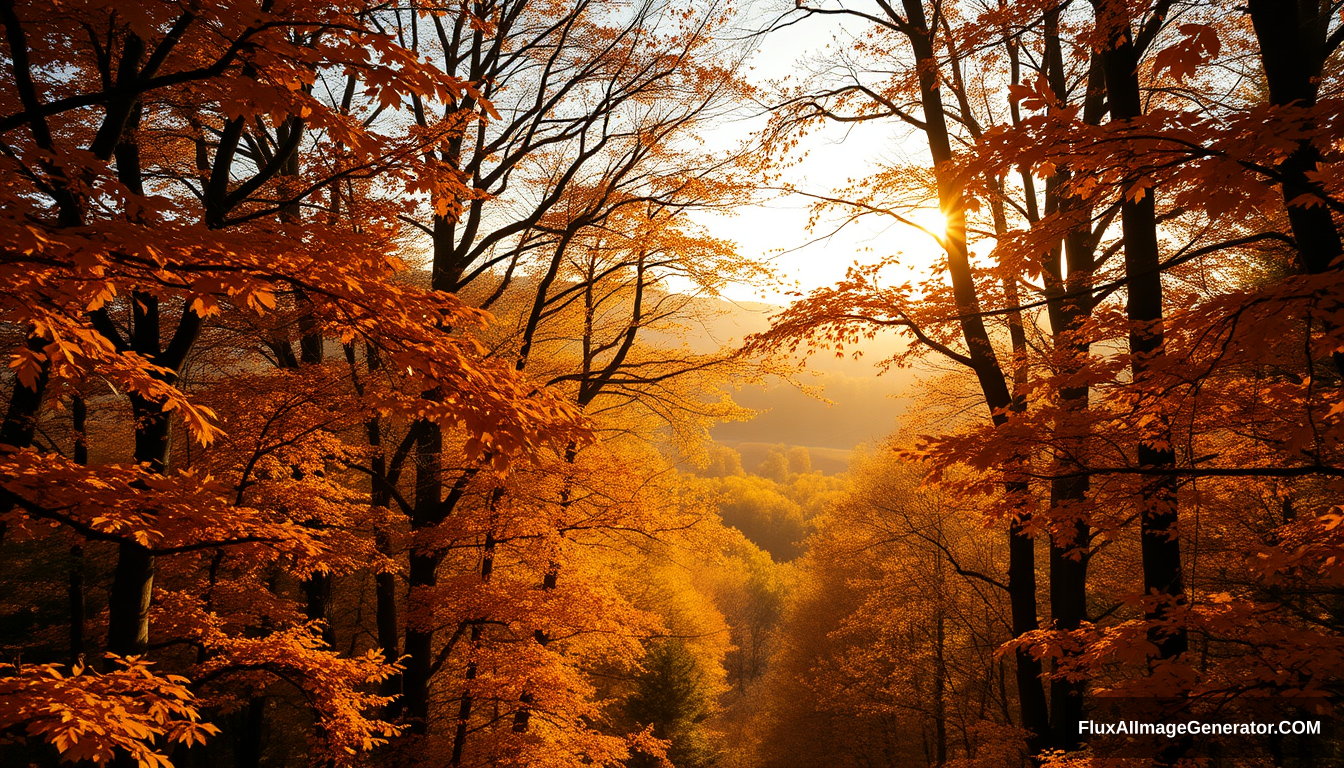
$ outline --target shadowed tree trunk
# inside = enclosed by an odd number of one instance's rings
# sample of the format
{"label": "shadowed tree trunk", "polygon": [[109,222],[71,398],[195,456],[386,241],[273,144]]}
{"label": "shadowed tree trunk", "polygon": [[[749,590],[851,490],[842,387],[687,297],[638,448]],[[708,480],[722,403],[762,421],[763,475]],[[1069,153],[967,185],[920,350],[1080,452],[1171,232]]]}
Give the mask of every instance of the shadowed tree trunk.
{"label": "shadowed tree trunk", "polygon": [[[1307,108],[1315,106],[1325,60],[1337,49],[1344,37],[1339,34],[1328,36],[1332,13],[1329,6],[1307,0],[1251,0],[1248,5],[1271,102],[1275,106],[1293,106]],[[1341,239],[1329,206],[1305,203],[1324,194],[1319,184],[1313,183],[1308,177],[1323,160],[1320,150],[1310,140],[1303,140],[1289,157],[1276,167],[1301,269],[1308,274],[1317,275],[1329,271],[1342,253]],[[1344,377],[1344,354],[1335,351],[1332,356],[1337,371]],[[1337,307],[1326,305],[1326,312],[1334,312]]]}
{"label": "shadowed tree trunk", "polygon": [[[994,350],[982,317],[967,248],[964,193],[951,176],[952,147],[939,82],[939,62],[921,1],[903,0],[904,18],[897,21],[911,43],[918,72],[925,133],[934,163],[940,209],[947,222],[945,245],[955,301],[968,354],[968,364],[976,377],[995,426],[1006,424],[1012,412],[1021,410],[1026,404],[1013,398]],[[1009,522],[1009,584],[1012,633],[1016,637],[1038,629],[1034,539],[1026,532],[1030,518],[1025,512]],[[1024,649],[1015,653],[1017,687],[1023,727],[1030,732],[1028,748],[1034,755],[1050,742],[1048,705],[1041,676],[1042,664]],[[1027,481],[1011,479],[1011,467],[1005,485],[1005,494],[1025,500],[1029,492]]]}
{"label": "shadowed tree trunk", "polygon": [[[1057,398],[1061,414],[1055,429],[1057,468],[1064,474],[1077,474],[1051,480],[1050,501],[1053,522],[1049,554],[1051,614],[1056,630],[1075,631],[1087,620],[1087,576],[1090,553],[1090,527],[1081,510],[1090,489],[1090,479],[1080,471],[1087,452],[1088,435],[1077,426],[1089,407],[1088,386],[1061,387]],[[1069,180],[1068,172],[1059,172],[1045,182],[1045,214],[1059,214],[1076,222],[1048,255],[1044,273],[1049,321],[1063,377],[1078,373],[1086,364],[1091,346],[1081,330],[1094,309],[1091,290],[1096,241],[1090,224],[1091,210],[1081,208],[1078,199],[1061,194],[1060,187]],[[1056,676],[1051,682],[1051,719],[1054,747],[1068,751],[1079,747],[1078,721],[1082,719],[1086,683]],[[1059,7],[1053,7],[1044,15],[1046,77],[1052,91],[1062,99],[1067,93],[1067,83],[1059,34]],[[1099,58],[1094,54],[1090,65],[1082,107],[1083,123],[1096,126],[1104,116],[1104,79]]]}
{"label": "shadowed tree trunk", "polygon": [[[82,664],[86,651],[85,627],[86,623],[84,549],[81,544],[71,545],[69,553],[68,601],[69,607],[69,657],[71,666]],[[73,458],[76,463],[84,466],[88,465],[87,407],[84,398],[77,394],[72,398],[72,417],[74,436]]]}
{"label": "shadowed tree trunk", "polygon": [[[1163,323],[1163,297],[1153,189],[1126,192],[1121,209],[1128,294],[1126,310],[1130,326],[1129,342],[1134,382],[1142,388],[1152,367],[1160,365],[1165,354]],[[1142,563],[1144,593],[1156,599],[1146,618],[1159,623],[1185,601],[1178,522],[1177,477],[1169,476],[1156,478],[1144,487],[1140,501]],[[1144,115],[1137,72],[1142,50],[1153,37],[1167,6],[1159,4],[1143,33],[1143,39],[1137,42],[1126,20],[1120,28],[1106,31],[1111,44],[1102,54],[1111,119],[1121,124]],[[1136,452],[1140,468],[1161,470],[1175,467],[1170,424],[1164,418],[1154,432],[1142,437]],[[1182,626],[1153,631],[1151,636],[1161,659],[1172,659],[1187,651],[1187,633]]]}

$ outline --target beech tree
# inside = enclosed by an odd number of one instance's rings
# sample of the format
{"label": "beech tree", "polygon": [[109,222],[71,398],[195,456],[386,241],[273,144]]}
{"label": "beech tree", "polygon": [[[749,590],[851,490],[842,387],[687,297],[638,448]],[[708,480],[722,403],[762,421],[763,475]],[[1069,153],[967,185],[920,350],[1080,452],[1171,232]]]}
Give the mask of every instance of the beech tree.
{"label": "beech tree", "polygon": [[[711,31],[723,24],[725,10],[713,3],[679,5],[650,2],[616,10],[584,2],[543,7],[528,2],[476,3],[453,19],[395,10],[386,21],[403,44],[436,62],[442,70],[481,85],[480,90],[451,96],[428,94],[412,97],[414,121],[421,132],[456,123],[463,112],[483,114],[423,159],[441,186],[464,185],[469,191],[460,201],[436,192],[400,219],[423,235],[432,291],[457,293],[480,306],[522,315],[516,335],[498,337],[490,353],[521,370],[531,365],[553,319],[581,300],[590,312],[605,313],[633,296],[633,320],[613,341],[585,334],[581,373],[558,369],[543,374],[556,386],[578,383],[577,407],[586,409],[605,388],[644,399],[639,389],[658,389],[681,368],[692,375],[706,364],[634,359],[630,351],[639,332],[678,312],[683,299],[649,297],[673,270],[703,282],[712,266],[731,264],[724,246],[686,233],[685,210],[727,204],[742,193],[731,175],[740,159],[706,161],[704,153],[690,150],[693,130],[724,109],[741,89],[732,52],[715,42]],[[415,462],[407,512],[416,537],[428,537],[470,496],[490,493],[485,461],[460,461],[444,448],[455,440],[429,421],[406,424],[406,441],[372,469],[379,485],[393,488],[407,461]],[[436,669],[437,631],[416,626],[413,617],[435,585],[446,550],[411,544],[407,611],[399,615],[394,587],[386,582],[379,591],[385,654],[397,652],[398,640],[391,631],[403,614],[407,666],[398,702],[417,734],[428,730],[430,684]],[[580,252],[593,256],[586,275],[571,268]],[[377,442],[384,446],[386,425],[377,425]],[[578,443],[560,451],[572,462]],[[742,272],[729,265],[715,280]],[[426,389],[430,402],[441,395]]]}
{"label": "beech tree", "polygon": [[[1015,318],[1010,352],[997,351],[982,311],[984,298],[972,267],[964,179],[955,171],[954,142],[961,138],[958,128],[973,140],[986,128],[970,109],[959,51],[974,49],[984,30],[953,30],[944,6],[935,4],[930,15],[923,3],[911,1],[898,8],[882,2],[871,9],[840,4],[801,4],[783,18],[836,15],[863,20],[871,28],[849,48],[834,71],[842,78],[836,83],[823,74],[781,95],[777,130],[785,135],[817,123],[895,120],[923,133],[928,146],[936,204],[947,224],[942,232],[929,232],[946,252],[945,270],[951,289],[931,281],[922,287],[941,294],[956,320],[957,337],[950,336],[946,327],[931,331],[923,319],[912,317],[902,296],[910,288],[884,289],[877,282],[882,265],[852,270],[843,284],[820,290],[782,315],[759,343],[765,347],[796,346],[802,338],[842,348],[856,343],[875,326],[906,329],[922,345],[969,369],[975,375],[994,426],[1008,428],[1011,417],[1025,409],[1025,383],[1017,373],[1026,360],[1019,318]],[[1028,483],[1009,460],[1002,465],[1011,552],[1007,585],[1014,604],[1014,633],[1020,636],[1037,630],[1036,570]],[[1023,725],[1032,735],[1033,752],[1048,743],[1050,722],[1039,660],[1020,648],[1017,657],[1017,687]],[[823,201],[909,221],[898,209],[876,198],[869,189],[850,197],[822,196]],[[1015,294],[1020,265],[1009,262],[1002,284]],[[891,75],[885,63],[872,63],[894,57],[908,61],[908,68]],[[896,173],[878,171],[869,179],[872,185],[892,184]],[[877,198],[891,198],[891,191],[878,189]],[[1061,539],[1061,549],[1071,548],[1070,539]],[[1006,368],[1000,361],[1000,354],[1012,361]],[[1051,558],[1063,566],[1066,557]],[[944,102],[949,89],[953,104]]]}
{"label": "beech tree", "polygon": [[[1322,423],[1313,399],[1335,384],[1321,378],[1310,340],[1290,364],[1287,349],[1243,334],[1263,308],[1290,337],[1325,340],[1335,332],[1314,308],[1332,292],[1266,273],[1292,251],[1319,241],[1294,239],[1305,209],[1331,209],[1329,161],[1320,155],[1311,193],[1289,198],[1290,216],[1278,213],[1295,164],[1310,153],[1322,108],[1300,90],[1294,102],[1243,85],[1259,73],[1234,62],[1269,60],[1267,11],[1248,28],[1219,5],[1097,5],[1088,9],[1052,5],[1001,7],[804,5],[790,15],[858,17],[874,31],[846,48],[844,65],[827,70],[781,99],[780,130],[826,121],[897,120],[928,136],[934,176],[904,168],[880,169],[850,190],[810,193],[830,208],[909,221],[907,211],[935,187],[949,230],[937,239],[948,254],[946,278],[890,288],[881,282],[887,261],[855,268],[843,283],[817,291],[781,315],[761,345],[823,344],[835,349],[858,350],[873,327],[903,328],[917,345],[967,366],[993,410],[990,425],[951,421],[904,450],[931,462],[932,476],[954,491],[984,494],[987,515],[1018,520],[1017,540],[1049,530],[1052,630],[1034,630],[1034,586],[1015,595],[1023,609],[1012,648],[1020,661],[1019,699],[1033,752],[1048,744],[1071,750],[1078,736],[1046,725],[1033,659],[1053,659],[1051,722],[1065,727],[1079,710],[1081,683],[1107,663],[1131,663],[1130,678],[1097,680],[1097,687],[1182,696],[1195,691],[1236,698],[1207,667],[1192,669],[1188,636],[1197,631],[1206,654],[1224,632],[1198,617],[1229,614],[1192,605],[1187,579],[1207,577],[1205,551],[1183,557],[1179,500],[1196,482],[1195,511],[1203,510],[1210,484],[1247,489],[1270,478],[1331,476],[1329,459],[1302,461],[1269,448],[1259,427],[1238,434],[1270,452],[1247,464],[1237,464],[1238,423],[1262,423],[1249,413],[1280,412],[1281,424]],[[1083,591],[1099,547],[1124,558],[1119,536],[1137,521],[1142,592],[1095,595]],[[1319,9],[1303,10],[1297,71],[1326,72],[1333,24]],[[1306,371],[1314,383],[1283,399],[1252,388],[1233,358],[1258,371]],[[962,256],[976,232],[993,237],[993,252],[978,266]],[[1029,582],[1025,543],[1005,587]],[[1053,343],[1046,344],[1033,314],[1045,308]],[[984,364],[995,345],[1014,367]],[[889,60],[897,50],[906,56],[904,69],[868,63]],[[996,120],[989,93],[1008,101]],[[1213,67],[1229,67],[1234,78],[1218,78]],[[1220,603],[1236,591],[1199,598]]]}
{"label": "beech tree", "polygon": [[[462,425],[502,461],[549,436],[563,440],[579,427],[573,409],[539,391],[530,394],[508,369],[482,360],[469,339],[449,329],[481,325],[485,317],[454,300],[393,282],[402,265],[393,252],[395,204],[366,214],[355,226],[279,214],[316,198],[338,181],[374,177],[414,186],[424,149],[444,141],[445,133],[383,133],[310,95],[317,73],[342,69],[362,95],[392,107],[413,92],[441,97],[470,87],[415,58],[373,24],[370,7],[318,4],[240,15],[230,7],[181,8],[167,2],[128,11],[117,3],[58,10],[9,4],[4,11],[9,69],[5,219],[9,228],[5,320],[27,337],[10,350],[15,379],[4,426],[6,537],[45,536],[56,526],[117,547],[116,564],[109,588],[106,647],[109,679],[76,662],[64,676],[52,665],[23,668],[11,679],[7,725],[25,726],[74,758],[159,760],[163,744],[200,742],[214,727],[201,724],[184,677],[152,673],[141,660],[150,649],[156,603],[174,606],[160,622],[163,644],[186,643],[199,649],[190,675],[204,682],[261,671],[296,680],[312,700],[326,754],[343,761],[395,731],[366,717],[377,700],[358,687],[390,673],[378,655],[340,660],[302,622],[247,638],[212,610],[212,589],[223,552],[237,549],[306,573],[326,572],[331,543],[301,524],[308,515],[274,499],[250,497],[258,461],[303,444],[268,445],[264,431],[234,491],[172,459],[174,430],[206,451],[221,441],[220,417],[183,384],[185,367],[217,316],[271,312],[281,289],[302,293],[313,328],[349,343],[361,338],[420,387],[439,387],[455,395],[422,415]],[[48,402],[59,392],[101,380],[130,402],[122,423],[134,449],[121,455],[111,442],[90,451],[83,433],[80,450],[107,459],[84,467],[51,451],[28,451]],[[100,710],[127,694],[141,696],[154,725],[145,729],[133,719],[41,721],[42,697],[84,695]],[[348,165],[315,168],[297,184],[283,178],[307,129],[333,137],[353,154]],[[165,567],[172,574],[210,550],[216,553],[205,591],[154,593],[156,578]],[[371,407],[400,410],[405,405],[390,391],[370,400]],[[226,364],[247,367],[246,356]]]}
{"label": "beech tree", "polygon": [[[1341,675],[1340,551],[1344,356],[1339,50],[1344,34],[1338,3],[807,1],[780,6],[764,34],[838,24],[839,43],[784,82],[753,84],[744,14],[718,0],[424,3],[93,1],[78,3],[0,2],[0,332],[9,370],[0,380],[0,755],[21,764],[531,766],[886,764],[1079,766],[1109,757],[1110,742],[1078,734],[1077,722],[1117,701],[1152,700],[1166,719],[1261,718],[1260,705],[1313,717],[1335,706]],[[710,439],[715,423],[751,417],[728,393],[813,353],[871,354],[883,329],[910,342],[882,365],[924,368],[898,431],[832,476],[833,455],[772,435],[762,464]],[[744,347],[706,342],[740,290],[774,275],[705,222],[780,190],[812,201],[812,220],[877,218],[934,240],[943,256],[914,277],[899,243],[785,307]],[[865,146],[838,190],[780,181],[820,130],[862,122],[916,153],[895,162]],[[1338,755],[1338,733],[1247,742],[1237,756],[1274,762]],[[1130,744],[1138,759],[1167,765],[1212,751],[1195,739]],[[768,104],[758,135],[730,147],[718,129]]]}

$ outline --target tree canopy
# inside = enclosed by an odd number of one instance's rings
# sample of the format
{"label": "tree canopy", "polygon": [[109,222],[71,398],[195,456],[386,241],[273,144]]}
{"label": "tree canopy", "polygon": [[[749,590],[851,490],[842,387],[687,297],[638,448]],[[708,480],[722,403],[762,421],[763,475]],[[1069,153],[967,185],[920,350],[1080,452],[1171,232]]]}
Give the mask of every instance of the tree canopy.
{"label": "tree canopy", "polygon": [[[0,763],[35,766],[1093,766],[1119,758],[1156,766],[1232,756],[1277,765],[1340,760],[1344,737],[1335,715],[1344,683],[1344,9],[1337,1],[83,0],[82,2],[0,1]],[[763,205],[805,206],[795,251],[851,226],[886,227],[836,281],[780,273],[783,256],[732,241],[725,218]],[[1138,733],[1116,740],[1079,723],[1113,717],[1127,722],[1316,722],[1321,729],[1253,734],[1237,742]],[[808,153],[844,133],[844,182],[827,187]],[[754,332],[726,333],[747,291],[779,302]],[[715,428],[774,407],[764,442],[732,442]],[[857,363],[808,375],[818,355],[868,359],[893,377],[855,379]],[[783,71],[757,48],[791,38],[817,47],[791,53]],[[923,260],[907,246],[918,237],[939,255]]]}

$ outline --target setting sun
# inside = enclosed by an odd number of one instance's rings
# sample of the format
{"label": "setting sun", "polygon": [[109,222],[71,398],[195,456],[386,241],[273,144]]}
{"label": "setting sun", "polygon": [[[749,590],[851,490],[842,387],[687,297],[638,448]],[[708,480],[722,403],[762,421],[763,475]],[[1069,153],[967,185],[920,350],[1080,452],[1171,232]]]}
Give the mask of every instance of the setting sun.
{"label": "setting sun", "polygon": [[947,219],[939,209],[930,207],[923,207],[910,212],[906,216],[914,225],[934,239],[941,246],[947,235]]}

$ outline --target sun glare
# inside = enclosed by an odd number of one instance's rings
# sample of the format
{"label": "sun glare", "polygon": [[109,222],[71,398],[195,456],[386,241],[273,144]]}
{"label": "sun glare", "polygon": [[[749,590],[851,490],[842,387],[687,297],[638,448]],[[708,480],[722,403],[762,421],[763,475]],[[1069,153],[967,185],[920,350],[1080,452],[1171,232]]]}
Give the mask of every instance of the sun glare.
{"label": "sun glare", "polygon": [[939,209],[934,207],[923,207],[915,210],[906,215],[906,218],[941,242],[947,236],[947,219]]}

